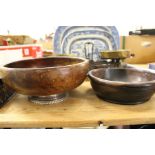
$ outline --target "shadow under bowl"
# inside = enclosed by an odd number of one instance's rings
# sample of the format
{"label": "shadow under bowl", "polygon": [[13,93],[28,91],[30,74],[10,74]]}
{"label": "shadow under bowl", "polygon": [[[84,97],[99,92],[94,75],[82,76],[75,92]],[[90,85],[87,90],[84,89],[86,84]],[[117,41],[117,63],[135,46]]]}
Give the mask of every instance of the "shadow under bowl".
{"label": "shadow under bowl", "polygon": [[28,95],[30,100],[36,103],[45,103],[43,104],[56,103],[62,101],[66,96],[66,92],[70,91],[75,88],[79,86],[85,80],[89,68],[89,64],[88,60],[82,58],[70,57],[64,57],[60,56],[62,57],[55,57],[45,58],[33,59],[17,61],[12,63],[8,64],[1,68],[1,72],[3,79],[4,83],[19,94]]}
{"label": "shadow under bowl", "polygon": [[148,69],[132,68],[102,68],[100,69],[96,69],[89,71],[88,75],[91,81],[91,85],[95,92],[97,96],[101,98],[106,101],[113,102],[111,103],[126,104],[135,104],[142,103],[150,99],[153,94],[155,91],[155,72]]}

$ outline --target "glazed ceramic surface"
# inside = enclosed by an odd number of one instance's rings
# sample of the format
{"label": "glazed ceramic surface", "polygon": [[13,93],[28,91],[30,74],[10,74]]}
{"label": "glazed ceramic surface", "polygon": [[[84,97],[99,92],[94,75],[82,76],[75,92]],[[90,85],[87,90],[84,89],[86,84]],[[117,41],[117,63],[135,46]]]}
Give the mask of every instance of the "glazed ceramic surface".
{"label": "glazed ceramic surface", "polygon": [[146,70],[134,68],[115,69],[113,68],[106,69],[102,68],[103,69],[95,69],[89,72],[88,74],[91,81],[92,88],[93,88],[97,96],[107,101],[123,104],[135,104],[144,102],[150,99],[150,98],[153,94],[155,91],[155,72],[150,70]]}
{"label": "glazed ceramic surface", "polygon": [[155,70],[155,63],[149,63],[149,69],[151,69]]}
{"label": "glazed ceramic surface", "polygon": [[[91,59],[91,56],[89,55],[93,55],[93,58],[95,61],[100,60],[99,53],[100,51],[109,50],[115,50],[119,49],[119,35],[117,29],[113,26],[59,26],[55,34],[54,41],[54,51],[59,54],[74,54],[75,56],[82,57],[86,58]],[[92,50],[90,54],[89,51],[88,49],[87,51],[87,55],[85,51],[87,47],[85,47],[90,45],[89,49]]]}
{"label": "glazed ceramic surface", "polygon": [[31,96],[47,96],[49,95],[63,93],[71,90],[77,87],[83,82],[86,77],[88,71],[88,67],[89,65],[88,60],[81,58],[59,57],[52,57],[50,58],[44,58],[36,59],[24,60],[15,62],[8,64],[1,68],[1,74],[3,78],[3,82],[18,93]]}

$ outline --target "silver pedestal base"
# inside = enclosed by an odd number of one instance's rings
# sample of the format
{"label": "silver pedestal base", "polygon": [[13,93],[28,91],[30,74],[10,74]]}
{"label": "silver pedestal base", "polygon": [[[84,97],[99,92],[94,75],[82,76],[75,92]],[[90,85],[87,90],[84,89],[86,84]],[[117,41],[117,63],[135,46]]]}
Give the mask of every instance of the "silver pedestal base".
{"label": "silver pedestal base", "polygon": [[65,100],[68,95],[67,93],[62,93],[64,94],[57,94],[46,96],[30,96],[29,95],[28,100],[36,104],[45,104],[43,105],[51,104],[55,104],[60,103]]}

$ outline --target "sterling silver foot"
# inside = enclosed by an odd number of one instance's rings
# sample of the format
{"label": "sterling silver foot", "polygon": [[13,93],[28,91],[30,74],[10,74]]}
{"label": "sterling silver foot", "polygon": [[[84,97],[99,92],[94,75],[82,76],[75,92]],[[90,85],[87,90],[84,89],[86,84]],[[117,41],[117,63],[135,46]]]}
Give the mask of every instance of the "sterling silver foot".
{"label": "sterling silver foot", "polygon": [[51,104],[55,104],[60,103],[64,101],[68,95],[67,93],[62,93],[64,94],[57,94],[46,96],[30,96],[29,95],[28,100],[36,104],[45,104],[43,105]]}

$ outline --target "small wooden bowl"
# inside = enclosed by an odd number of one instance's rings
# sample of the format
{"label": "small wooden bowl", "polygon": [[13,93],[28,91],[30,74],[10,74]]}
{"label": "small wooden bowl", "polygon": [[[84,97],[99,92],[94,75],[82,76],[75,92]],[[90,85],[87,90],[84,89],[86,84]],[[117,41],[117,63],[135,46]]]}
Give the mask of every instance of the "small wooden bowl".
{"label": "small wooden bowl", "polygon": [[93,88],[97,96],[107,101],[115,103],[124,104],[135,104],[142,103],[150,99],[151,97],[155,91],[155,72],[148,69],[144,70],[145,69],[129,68],[121,68],[123,69],[117,68],[111,68],[105,69],[107,68],[102,68],[100,69],[96,69],[89,71],[88,75],[91,81],[92,88]]}

